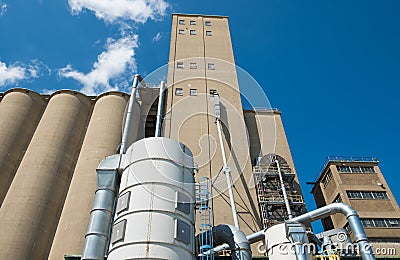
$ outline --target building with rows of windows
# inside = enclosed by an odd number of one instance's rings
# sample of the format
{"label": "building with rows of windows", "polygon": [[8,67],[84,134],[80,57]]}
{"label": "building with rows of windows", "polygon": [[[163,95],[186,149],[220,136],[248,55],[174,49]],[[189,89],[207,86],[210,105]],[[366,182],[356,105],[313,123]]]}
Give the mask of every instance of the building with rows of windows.
{"label": "building with rows of windows", "polygon": [[[317,179],[312,190],[317,206],[321,207],[336,202],[343,202],[353,207],[358,212],[367,235],[373,247],[380,250],[385,249],[385,250],[392,249],[396,255],[400,254],[400,209],[378,165],[379,161],[375,158],[333,157],[328,157],[323,169]],[[344,216],[338,214],[324,219],[322,223],[325,230],[329,230],[335,228],[346,228],[351,235],[352,233]]]}

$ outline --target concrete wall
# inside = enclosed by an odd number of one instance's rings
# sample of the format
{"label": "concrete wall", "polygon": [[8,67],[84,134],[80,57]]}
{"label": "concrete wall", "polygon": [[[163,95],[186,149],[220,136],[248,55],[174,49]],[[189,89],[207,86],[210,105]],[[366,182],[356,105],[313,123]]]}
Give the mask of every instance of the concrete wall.
{"label": "concrete wall", "polygon": [[70,180],[81,145],[91,110],[91,103],[89,98],[81,94],[70,91],[59,91],[52,96],[42,117],[19,167],[9,190],[0,209],[0,233],[4,234],[0,238],[0,259],[46,259],[54,234],[58,219],[68,188]]}
{"label": "concrete wall", "polygon": [[113,92],[101,95],[97,98],[87,131],[77,163],[66,199],[64,207],[62,211],[59,224],[54,239],[50,253],[49,259],[63,259],[64,254],[75,255],[79,255],[82,251],[90,213],[92,206],[96,189],[96,169],[100,162],[107,156],[117,153],[117,148],[121,141],[122,118],[127,102],[128,96],[121,93]]}
{"label": "concrete wall", "polygon": [[[254,165],[257,158],[262,155],[266,155],[272,153],[276,154],[284,158],[290,167],[293,173],[296,173],[295,179],[293,184],[295,189],[301,196],[302,192],[288,142],[284,128],[280,112],[276,110],[267,110],[265,111],[245,111],[245,121],[250,134],[251,159]],[[305,206],[302,211],[306,211]]]}
{"label": "concrete wall", "polygon": [[[195,177],[206,176],[212,179],[212,198],[213,218],[214,225],[222,223],[233,224],[233,220],[225,176],[221,171],[223,164],[215,117],[214,98],[210,94],[210,90],[216,90],[221,98],[221,119],[223,123],[223,138],[224,146],[228,159],[228,164],[232,171],[232,177],[234,184],[234,195],[241,229],[247,234],[260,230],[261,226],[255,188],[251,186],[253,178],[247,134],[236,73],[227,17],[217,16],[173,15],[168,76],[167,84],[168,88],[167,107],[163,131],[164,136],[178,140],[188,146],[195,156],[195,163],[199,165],[199,171]],[[197,89],[197,95],[191,97],[189,89]],[[184,91],[182,95],[176,95],[176,88],[180,88]],[[183,68],[178,68],[178,62],[183,62]],[[191,63],[195,63],[197,68],[191,68]],[[189,31],[196,31],[196,35],[191,35]],[[184,24],[180,24],[178,20],[184,20]],[[211,26],[206,26],[206,22],[211,22]],[[210,36],[206,35],[208,31],[212,32]],[[213,68],[208,69],[211,63]],[[178,33],[183,29],[183,34]]]}
{"label": "concrete wall", "polygon": [[34,132],[45,107],[45,101],[43,97],[36,93],[28,90],[20,89],[14,89],[6,92],[0,104],[0,182],[0,207],[4,199],[9,188],[26,149]]}

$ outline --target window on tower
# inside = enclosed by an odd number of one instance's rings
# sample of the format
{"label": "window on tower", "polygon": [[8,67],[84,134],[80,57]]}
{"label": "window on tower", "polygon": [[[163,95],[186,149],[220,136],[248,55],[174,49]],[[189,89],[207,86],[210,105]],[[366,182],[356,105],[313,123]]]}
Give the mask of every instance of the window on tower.
{"label": "window on tower", "polygon": [[175,91],[175,95],[179,96],[183,96],[183,89],[181,88],[176,88]]}
{"label": "window on tower", "polygon": [[182,69],[184,68],[184,63],[182,62],[177,62],[177,68]]}
{"label": "window on tower", "polygon": [[190,21],[190,25],[196,25],[196,21],[192,20]]}
{"label": "window on tower", "polygon": [[190,69],[197,69],[197,63],[190,63]]}
{"label": "window on tower", "polygon": [[197,96],[197,89],[190,89],[190,96]]}
{"label": "window on tower", "polygon": [[361,219],[362,225],[365,227],[380,227],[395,228],[399,228],[400,226],[400,219],[392,218],[364,218],[366,219]]}
{"label": "window on tower", "polygon": [[334,200],[333,203],[342,203],[342,199],[339,193]]}
{"label": "window on tower", "polygon": [[190,35],[196,35],[197,34],[196,30],[190,30]]}
{"label": "window on tower", "polygon": [[212,26],[211,21],[205,21],[205,26],[211,26],[211,24]]}
{"label": "window on tower", "polygon": [[382,200],[389,199],[389,198],[386,192],[382,191],[347,191],[347,195],[349,199],[371,199]]}
{"label": "window on tower", "polygon": [[180,30],[178,31],[180,35],[184,35],[185,33],[186,32],[182,29],[178,29]]}
{"label": "window on tower", "polygon": [[179,24],[181,25],[185,25],[185,20],[179,20]]}
{"label": "window on tower", "polygon": [[323,180],[322,181],[324,187],[326,187],[331,179],[332,179],[332,173],[330,169],[329,169],[326,174]]}
{"label": "window on tower", "polygon": [[217,90],[213,89],[212,90],[211,88],[209,92],[211,97],[215,97],[214,96],[218,95],[218,94]]}
{"label": "window on tower", "polygon": [[212,36],[212,31],[206,31],[206,36]]}
{"label": "window on tower", "polygon": [[208,63],[208,70],[215,70],[215,64],[213,63]]}
{"label": "window on tower", "polygon": [[338,165],[336,167],[339,173],[375,173],[373,166],[350,166]]}

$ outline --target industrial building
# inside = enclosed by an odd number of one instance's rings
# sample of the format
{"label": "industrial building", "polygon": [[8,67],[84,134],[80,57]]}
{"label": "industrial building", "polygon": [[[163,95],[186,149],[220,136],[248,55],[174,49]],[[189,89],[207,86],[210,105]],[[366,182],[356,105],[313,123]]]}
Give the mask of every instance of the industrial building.
{"label": "industrial building", "polygon": [[[307,243],[312,240],[322,242],[308,229],[311,222],[336,213],[344,214],[353,230],[355,242],[362,246],[369,245],[361,223],[353,208],[341,204],[327,205],[314,212],[307,213],[295,168],[279,111],[268,106],[244,109],[242,104],[243,88],[234,59],[227,16],[173,14],[169,62],[166,68],[166,82],[152,82],[135,74],[131,93],[111,92],[92,97],[70,90],[61,90],[49,95],[42,95],[26,89],[10,89],[1,95],[0,108],[0,164],[2,168],[0,187],[0,259],[95,259],[141,259],[212,259],[220,255],[231,255],[232,259],[247,259],[258,256],[278,257],[270,251],[276,245],[291,243]],[[303,254],[297,248],[287,259],[311,259],[311,253]],[[371,251],[359,251],[364,260],[375,260]],[[262,252],[257,242],[265,239],[266,252]]]}
{"label": "industrial building", "polygon": [[[392,192],[379,167],[379,162],[377,158],[369,157],[328,157],[321,172],[318,176],[312,190],[316,203],[317,207],[321,207],[336,202],[344,203],[353,207],[358,213],[360,217],[366,233],[373,248],[386,251],[391,250],[395,255],[400,256],[400,209]],[[352,233],[346,219],[339,215],[334,215],[323,219],[322,223],[325,230],[330,230],[336,228],[344,228],[348,230],[350,234]]]}

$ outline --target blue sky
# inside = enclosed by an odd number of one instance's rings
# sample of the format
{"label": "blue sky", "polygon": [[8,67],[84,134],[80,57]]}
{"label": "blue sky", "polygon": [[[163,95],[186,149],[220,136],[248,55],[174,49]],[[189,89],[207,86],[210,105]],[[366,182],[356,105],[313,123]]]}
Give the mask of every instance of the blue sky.
{"label": "blue sky", "polygon": [[24,87],[43,93],[58,89],[74,89],[94,94],[113,89],[126,90],[136,72],[145,75],[168,62],[171,12],[226,15],[230,17],[230,27],[236,63],[251,74],[265,90],[272,106],[281,109],[287,134],[297,169],[309,209],[315,208],[312,197],[308,194],[311,188],[304,183],[315,179],[327,155],[373,156],[380,159],[380,166],[396,198],[400,200],[399,178],[396,165],[399,159],[400,131],[398,100],[400,92],[400,0],[373,1],[369,0],[336,1],[306,0],[298,1],[276,0],[242,1],[212,0],[187,0],[183,1],[153,0],[66,0],[58,1],[36,0],[0,0],[0,91],[15,87]]}

